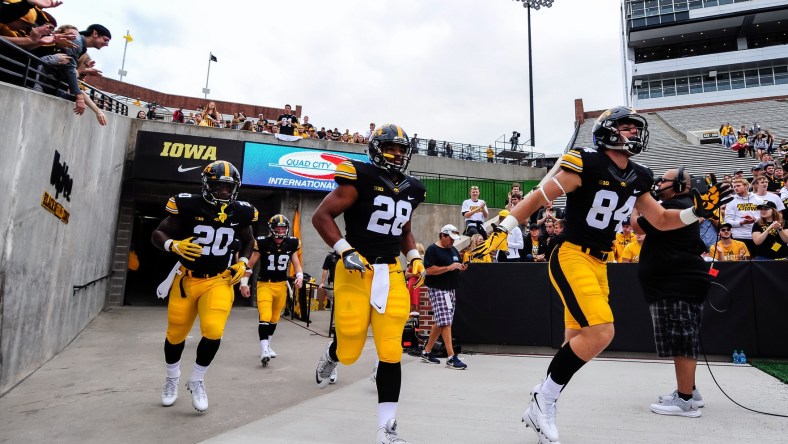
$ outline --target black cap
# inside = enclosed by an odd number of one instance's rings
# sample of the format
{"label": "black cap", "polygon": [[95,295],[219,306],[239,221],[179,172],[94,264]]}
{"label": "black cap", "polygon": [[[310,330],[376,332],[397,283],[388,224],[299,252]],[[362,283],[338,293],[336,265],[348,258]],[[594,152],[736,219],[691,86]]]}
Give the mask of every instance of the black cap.
{"label": "black cap", "polygon": [[759,164],[752,167],[751,166],[751,171],[760,170],[764,169],[763,168],[763,167],[759,162]]}
{"label": "black cap", "polygon": [[760,203],[762,204],[757,205],[757,209],[765,209],[767,208],[772,209],[776,209],[776,204],[771,201],[767,200]]}
{"label": "black cap", "polygon": [[732,229],[732,225],[729,223],[724,223],[719,226],[720,230],[721,229],[726,227],[730,229]]}
{"label": "black cap", "polygon": [[631,225],[631,220],[630,216],[627,216],[626,218],[622,220],[621,224],[624,225]]}
{"label": "black cap", "polygon": [[531,223],[529,226],[529,230],[535,229],[539,229],[539,225],[535,223]]}
{"label": "black cap", "polygon": [[735,174],[744,173],[744,169],[743,171],[740,167],[739,169],[735,170],[734,173]]}

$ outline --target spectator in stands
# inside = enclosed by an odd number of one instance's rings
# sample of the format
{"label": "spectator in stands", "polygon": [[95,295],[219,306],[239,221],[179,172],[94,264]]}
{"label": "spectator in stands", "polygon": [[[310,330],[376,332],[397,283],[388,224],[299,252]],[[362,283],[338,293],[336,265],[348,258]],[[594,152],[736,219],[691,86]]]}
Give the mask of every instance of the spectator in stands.
{"label": "spectator in stands", "polygon": [[752,239],[755,245],[754,254],[754,260],[784,259],[788,256],[788,231],[783,229],[782,215],[777,209],[773,201],[766,201],[757,206],[760,216],[752,229]]}
{"label": "spectator in stands", "polygon": [[770,201],[774,203],[777,210],[781,213],[785,208],[783,202],[777,194],[768,191],[769,181],[767,177],[763,176],[759,176],[754,180],[752,188],[753,188],[752,193],[761,201]]}
{"label": "spectator in stands", "polygon": [[205,108],[202,114],[203,120],[207,122],[211,126],[217,127],[221,127],[223,118],[221,113],[217,109],[215,102],[210,101]]}
{"label": "spectator in stands", "polygon": [[473,250],[483,244],[485,240],[480,234],[474,234],[470,239],[469,247],[463,256],[463,263],[467,264],[470,263],[488,263],[492,262],[492,260],[489,253],[478,255],[474,255]]}
{"label": "spectator in stands", "polygon": [[431,138],[428,142],[427,154],[428,156],[432,156],[434,157],[438,155],[437,148],[437,144],[436,140],[432,139]]}
{"label": "spectator in stands", "polygon": [[767,141],[762,132],[758,132],[753,142],[753,148],[755,153],[755,157],[760,161],[763,161],[763,156],[766,152],[768,145]]}
{"label": "spectator in stands", "polygon": [[[52,6],[40,6],[33,3],[44,3],[42,2],[26,1],[8,2],[4,1],[1,6],[2,12],[0,19],[0,36],[20,48],[33,52],[37,55],[41,55],[36,49],[42,46],[55,44],[69,39],[60,34],[51,34],[57,23],[50,14],[42,10],[43,8],[59,6],[60,2],[52,2]],[[1,48],[4,56],[14,57],[13,53],[7,52]],[[7,76],[3,75],[0,79],[6,81]]]}
{"label": "spectator in stands", "polygon": [[[738,158],[744,158],[748,150],[748,138],[746,133],[739,132],[737,136],[737,142],[730,148],[737,151]],[[744,127],[741,128],[744,129]]]}
{"label": "spectator in stands", "polygon": [[232,128],[235,129],[240,129],[242,126],[246,121],[246,117],[242,110],[233,114],[232,123]]}
{"label": "spectator in stands", "polygon": [[784,172],[785,172],[784,168],[778,164],[774,166],[774,182],[780,187],[773,192],[779,194],[785,182]]}
{"label": "spectator in stands", "polygon": [[285,135],[294,135],[294,125],[299,123],[298,117],[292,114],[292,110],[291,105],[287,104],[286,103],[284,111],[277,119],[279,128],[279,133]]}
{"label": "spectator in stands", "polygon": [[767,191],[777,193],[782,186],[782,183],[775,176],[775,166],[774,162],[767,162],[764,166],[764,173],[763,177],[767,179],[768,184]]}
{"label": "spectator in stands", "polygon": [[632,242],[627,245],[623,250],[620,262],[627,263],[635,263],[639,262],[641,247],[646,235],[644,234],[635,234],[636,242]]}
{"label": "spectator in stands", "polygon": [[304,116],[302,126],[306,128],[307,130],[315,128],[310,122],[309,124],[309,116]]}
{"label": "spectator in stands", "polygon": [[564,210],[561,208],[554,208],[552,200],[545,204],[544,208],[540,209],[537,214],[537,218],[536,223],[540,227],[542,234],[545,234],[546,232],[543,226],[547,221],[553,222],[557,219],[564,219]]}
{"label": "spectator in stands", "polygon": [[419,149],[418,145],[419,139],[417,138],[418,134],[414,133],[414,135],[411,139],[410,142],[411,144],[412,154],[419,154]]}
{"label": "spectator in stands", "polygon": [[185,123],[186,124],[192,125],[196,124],[195,120],[195,116],[193,112],[190,112],[188,118],[186,118]]}
{"label": "spectator in stands", "polygon": [[554,236],[548,239],[547,250],[547,254],[548,262],[552,253],[562,240],[561,234],[563,231],[565,223],[563,219],[557,219],[554,224]]}
{"label": "spectator in stands", "polygon": [[733,183],[734,195],[732,200],[726,204],[725,209],[724,222],[732,226],[732,236],[733,238],[746,244],[749,252],[754,250],[754,244],[752,238],[752,226],[760,215],[759,211],[756,206],[762,202],[753,193],[749,192],[749,182],[745,179],[734,179]]}
{"label": "spectator in stands", "polygon": [[369,129],[365,134],[365,138],[368,140],[370,140],[376,128],[376,126],[374,122],[369,124]]}
{"label": "spectator in stands", "polygon": [[[558,219],[546,221],[543,226],[545,232],[541,235],[541,239],[546,245],[546,257],[549,258],[552,251],[555,245],[555,236],[556,238],[555,229],[555,223]],[[551,248],[551,244],[553,245]]]}
{"label": "spectator in stands", "polygon": [[750,184],[753,184],[754,180],[758,177],[763,176],[764,172],[764,165],[760,163],[750,168],[752,169],[751,170],[752,177],[748,180]]}
{"label": "spectator in stands", "polygon": [[731,224],[723,223],[720,227],[719,235],[720,239],[717,243],[711,246],[708,253],[716,260],[721,261],[738,261],[749,260],[750,256],[749,251],[744,243],[733,239],[731,233],[732,228]]}
{"label": "spectator in stands", "polygon": [[326,139],[326,132],[325,127],[321,127],[319,131],[316,132],[317,138],[320,139]]}
{"label": "spectator in stands", "polygon": [[511,194],[507,200],[508,203],[505,205],[505,209],[511,211],[512,208],[522,200],[522,194],[518,191],[513,191],[509,193]]}
{"label": "spectator in stands", "polygon": [[210,127],[213,125],[211,125],[203,118],[203,114],[196,114],[195,117],[195,122],[197,126],[206,127]]}
{"label": "spectator in stands", "polygon": [[469,192],[470,198],[463,201],[461,208],[461,212],[465,220],[466,226],[464,234],[471,237],[474,234],[481,234],[485,240],[487,236],[484,226],[484,222],[489,215],[485,200],[479,199],[480,192],[478,186],[471,186]]}
{"label": "spectator in stands", "polygon": [[137,119],[147,119],[147,117],[145,111],[141,110],[137,112]]}
{"label": "spectator in stands", "polygon": [[525,255],[523,261],[526,262],[547,262],[547,244],[542,240],[540,228],[537,224],[529,224],[529,232],[528,239],[525,243],[524,250]]}
{"label": "spectator in stands", "polygon": [[613,257],[608,257],[608,261],[621,262],[622,260],[623,252],[627,245],[636,241],[636,236],[633,232],[633,226],[632,228],[630,217],[626,217],[621,223],[621,232],[617,232],[613,245]]}
{"label": "spectator in stands", "polygon": [[183,113],[183,108],[179,106],[179,109],[175,110],[172,115],[172,122],[177,123],[184,123],[185,119],[185,117]]}
{"label": "spectator in stands", "polygon": [[494,161],[494,151],[491,145],[488,145],[487,149],[486,150],[486,154],[487,162],[489,163],[493,163]]}
{"label": "spectator in stands", "polygon": [[148,120],[154,120],[157,118],[156,115],[157,104],[154,102],[155,103],[150,103],[148,107],[148,111],[146,115]]}
{"label": "spectator in stands", "polygon": [[[499,250],[497,256],[497,262],[520,262],[521,258],[520,253],[524,246],[523,234],[519,227],[515,227],[508,233],[507,242],[508,251],[503,251]],[[500,210],[498,222],[499,223],[510,214],[508,210]]]}
{"label": "spectator in stands", "polygon": [[341,134],[337,128],[334,128],[331,132],[331,134],[330,139],[333,141],[340,141],[341,139]]}
{"label": "spectator in stands", "polygon": [[721,126],[720,130],[720,134],[723,145],[727,148],[729,148],[736,142],[735,133],[734,129],[729,122],[727,122]]}
{"label": "spectator in stands", "polygon": [[245,131],[255,132],[255,128],[251,120],[248,120],[244,122],[240,129],[240,130]]}
{"label": "spectator in stands", "polygon": [[770,132],[769,130],[766,130],[764,136],[766,138],[767,148],[767,153],[772,155],[775,151],[774,141],[774,137]]}
{"label": "spectator in stands", "polygon": [[741,179],[745,178],[743,176],[744,171],[741,169],[737,169],[734,173],[733,179]]}
{"label": "spectator in stands", "polygon": [[451,145],[447,143],[445,146],[445,157],[449,158],[453,158],[453,149]]}

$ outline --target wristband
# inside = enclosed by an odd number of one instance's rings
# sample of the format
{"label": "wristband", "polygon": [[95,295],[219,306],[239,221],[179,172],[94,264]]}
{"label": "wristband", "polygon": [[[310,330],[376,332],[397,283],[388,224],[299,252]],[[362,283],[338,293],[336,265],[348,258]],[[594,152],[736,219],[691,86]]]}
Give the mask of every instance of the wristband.
{"label": "wristband", "polygon": [[244,276],[244,277],[241,278],[240,283],[241,286],[247,286],[248,288],[249,277]]}
{"label": "wristband", "polygon": [[171,251],[171,246],[173,242],[173,240],[171,239],[169,239],[165,241],[164,246],[164,250],[167,251]]}
{"label": "wristband", "polygon": [[408,262],[410,262],[415,259],[421,259],[421,255],[419,254],[418,250],[414,249],[411,250],[406,253],[406,258]]}
{"label": "wristband", "polygon": [[297,272],[296,274],[296,278],[299,279],[303,279],[303,272]]}
{"label": "wristband", "polygon": [[519,225],[517,218],[511,215],[509,215],[498,225],[504,228],[509,232]]}
{"label": "wristband", "polygon": [[341,256],[343,255],[343,253],[353,248],[351,246],[344,238],[340,238],[334,245],[333,248],[335,252]]}
{"label": "wristband", "polygon": [[241,257],[237,260],[240,262],[244,262],[244,263],[248,268],[249,259],[245,257]]}
{"label": "wristband", "polygon": [[680,211],[679,216],[681,221],[686,225],[690,225],[693,223],[698,221],[699,217],[695,215],[693,208],[687,208]]}

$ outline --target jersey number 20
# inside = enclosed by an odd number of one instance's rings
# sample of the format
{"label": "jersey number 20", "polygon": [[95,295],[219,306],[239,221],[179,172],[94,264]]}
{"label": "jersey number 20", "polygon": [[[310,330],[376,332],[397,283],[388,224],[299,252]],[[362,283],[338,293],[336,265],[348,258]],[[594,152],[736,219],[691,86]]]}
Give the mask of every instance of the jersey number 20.
{"label": "jersey number 20", "polygon": [[412,211],[412,206],[410,202],[404,200],[396,201],[389,196],[379,195],[374,198],[374,206],[382,208],[372,213],[367,229],[371,231],[385,235],[390,235],[398,236],[402,234],[402,228],[410,219],[410,215]]}

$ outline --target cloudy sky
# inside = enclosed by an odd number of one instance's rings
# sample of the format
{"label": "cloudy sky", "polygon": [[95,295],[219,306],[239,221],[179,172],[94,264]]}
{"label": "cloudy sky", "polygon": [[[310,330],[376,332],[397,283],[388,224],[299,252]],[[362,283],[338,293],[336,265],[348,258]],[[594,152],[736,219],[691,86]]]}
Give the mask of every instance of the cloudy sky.
{"label": "cloudy sky", "polygon": [[[411,135],[487,146],[516,129],[529,139],[529,107],[526,9],[514,0],[300,0],[281,1],[133,0],[65,0],[63,5],[49,10],[61,24],[72,24],[83,30],[91,23],[104,24],[114,35],[109,47],[90,53],[106,76],[116,79],[123,59],[124,35],[128,29],[134,41],[129,43],[125,61],[125,81],[162,92],[202,98],[210,51],[219,59],[211,65],[209,98],[268,106],[301,105],[313,124],[362,132],[372,123],[398,122]],[[552,8],[532,11],[536,138],[538,152],[561,152],[572,134],[575,98],[583,98],[586,110],[602,109],[624,103],[622,90],[619,0],[556,0]]]}

